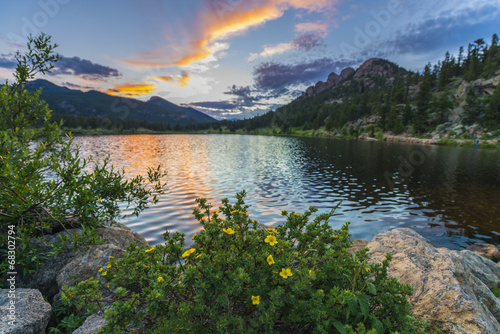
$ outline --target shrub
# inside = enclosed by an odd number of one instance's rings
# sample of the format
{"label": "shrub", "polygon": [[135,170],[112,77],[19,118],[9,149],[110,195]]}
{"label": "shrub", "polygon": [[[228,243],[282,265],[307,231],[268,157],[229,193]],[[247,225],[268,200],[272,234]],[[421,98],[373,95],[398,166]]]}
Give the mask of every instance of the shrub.
{"label": "shrub", "polygon": [[[160,168],[150,169],[147,177],[140,176],[130,179],[125,179],[123,171],[112,169],[107,160],[96,162],[80,159],[78,148],[73,145],[71,134],[63,135],[59,124],[50,122],[51,112],[45,102],[39,99],[41,91],[31,92],[26,89],[27,82],[39,73],[44,74],[50,71],[60,56],[53,53],[57,45],[50,44],[50,37],[42,35],[36,38],[29,37],[27,54],[16,53],[17,67],[14,74],[15,80],[0,87],[0,245],[17,245],[19,251],[4,248],[0,254],[1,266],[0,275],[8,270],[14,263],[26,273],[34,270],[49,256],[56,256],[60,247],[46,252],[33,248],[31,239],[73,227],[83,226],[87,232],[80,243],[98,243],[94,228],[110,222],[121,216],[120,204],[125,203],[127,207],[132,206],[136,215],[148,207],[149,202],[157,202],[157,196],[163,192],[164,184],[160,181],[164,175]],[[72,240],[66,239],[62,242],[67,242]]]}
{"label": "shrub", "polygon": [[[352,253],[347,249],[352,245],[347,223],[339,230],[334,230],[327,221],[334,213],[321,214],[310,222],[311,215],[318,210],[311,208],[303,214],[282,212],[286,220],[284,224],[275,228],[264,228],[249,218],[243,192],[238,194],[236,205],[231,205],[226,198],[219,210],[213,212],[205,199],[197,199],[198,207],[194,213],[202,228],[193,238],[195,245],[185,250],[184,233],[164,233],[165,244],[147,249],[131,245],[123,258],[111,260],[101,273],[102,277],[117,296],[113,306],[104,312],[107,323],[103,331],[109,333],[134,329],[138,332],[159,333],[291,333],[382,333],[386,332],[423,333],[425,326],[412,317],[407,297],[411,295],[411,287],[387,276],[390,254],[382,264],[368,263],[367,248]],[[73,286],[63,298],[69,303],[80,294],[90,294]]]}

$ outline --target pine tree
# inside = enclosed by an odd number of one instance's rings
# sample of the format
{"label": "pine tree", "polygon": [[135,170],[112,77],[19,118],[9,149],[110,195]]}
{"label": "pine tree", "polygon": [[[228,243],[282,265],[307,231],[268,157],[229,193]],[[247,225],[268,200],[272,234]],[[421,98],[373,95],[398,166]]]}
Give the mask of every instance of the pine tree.
{"label": "pine tree", "polygon": [[413,124],[414,126],[414,130],[418,133],[424,132],[426,129],[426,123],[429,106],[429,103],[431,95],[432,76],[431,71],[431,65],[427,64],[425,67],[423,76],[422,80],[420,84],[420,89],[418,93],[416,102],[417,110]]}

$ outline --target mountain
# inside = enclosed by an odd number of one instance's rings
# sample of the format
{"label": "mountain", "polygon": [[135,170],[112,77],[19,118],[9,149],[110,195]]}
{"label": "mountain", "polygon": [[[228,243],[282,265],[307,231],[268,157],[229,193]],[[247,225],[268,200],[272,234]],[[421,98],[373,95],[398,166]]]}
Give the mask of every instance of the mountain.
{"label": "mountain", "polygon": [[[92,117],[100,119],[109,118],[117,118],[131,120],[139,120],[151,122],[157,122],[174,125],[177,124],[187,124],[207,122],[215,122],[216,120],[209,116],[191,108],[183,108],[160,98],[153,99],[153,101],[144,102],[129,98],[112,96],[104,93],[93,90],[85,92],[70,89],[58,86],[46,80],[38,79],[27,84],[27,88],[32,91],[42,88],[41,99],[46,101],[55,114],[79,116],[82,117]],[[158,99],[162,100],[167,103],[159,103]]]}
{"label": "mountain", "polygon": [[190,116],[196,119],[200,122],[212,122],[217,121],[210,116],[190,107],[184,107],[176,105],[162,98],[157,96],[152,96],[148,102],[148,103],[155,104],[170,110],[186,113]]}

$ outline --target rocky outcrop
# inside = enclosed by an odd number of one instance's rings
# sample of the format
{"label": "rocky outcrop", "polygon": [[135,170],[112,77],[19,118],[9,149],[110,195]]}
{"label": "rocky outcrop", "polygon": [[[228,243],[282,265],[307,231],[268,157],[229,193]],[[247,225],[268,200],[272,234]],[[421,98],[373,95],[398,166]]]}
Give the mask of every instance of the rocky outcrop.
{"label": "rocky outcrop", "polygon": [[[0,289],[0,333],[5,334],[36,334],[45,333],[46,328],[52,313],[51,305],[45,301],[40,291],[33,289],[18,289],[15,290],[15,298],[9,298],[9,290],[5,289]],[[12,305],[15,305],[15,312],[12,313]],[[15,304],[10,302],[15,300]],[[14,317],[11,317],[11,312]]]}
{"label": "rocky outcrop", "polygon": [[470,251],[453,251],[446,249],[436,249],[425,239],[413,230],[405,228],[398,228],[375,236],[367,245],[371,261],[380,262],[384,259],[386,253],[391,253],[393,258],[388,273],[403,283],[411,285],[413,289],[413,295],[410,299],[413,313],[416,317],[424,319],[437,327],[442,329],[444,333],[462,333],[466,334],[483,333],[500,333],[500,300],[494,296],[488,286],[500,280],[500,267],[493,262]]}
{"label": "rocky outcrop", "polygon": [[[148,245],[145,239],[137,233],[132,231],[124,225],[118,223],[115,225],[97,229],[97,234],[105,240],[103,244],[94,246],[89,249],[85,248],[76,249],[69,243],[57,257],[50,257],[45,264],[38,269],[35,273],[19,277],[17,286],[21,288],[33,288],[37,289],[51,301],[54,296],[59,293],[60,288],[66,284],[78,280],[87,279],[95,274],[99,268],[94,268],[94,266],[107,260],[106,256],[112,255],[116,257],[121,255],[130,243],[134,242],[139,246],[146,246]],[[45,250],[50,250],[51,245],[59,240],[58,234],[64,236],[77,234],[82,235],[82,229],[72,229],[53,235],[47,235],[41,240],[32,240],[35,246]],[[74,280],[70,277],[75,274]]]}
{"label": "rocky outcrop", "polygon": [[353,78],[358,81],[371,78],[375,76],[390,77],[394,75],[398,71],[399,67],[393,63],[383,59],[377,58],[372,58],[365,61],[356,71]]}
{"label": "rocky outcrop", "polygon": [[326,82],[320,81],[313,86],[308,87],[305,92],[302,93],[301,97],[311,97],[329,88],[332,88],[337,86],[343,82],[343,85],[349,84],[350,80],[345,81],[352,76],[354,80],[362,81],[369,86],[372,83],[371,78],[377,76],[382,76],[387,78],[389,85],[394,81],[393,75],[401,69],[395,64],[386,60],[378,58],[373,58],[366,61],[356,70],[354,68],[350,67],[343,69],[339,75],[333,72],[329,75]]}
{"label": "rocky outcrop", "polygon": [[342,79],[346,79],[355,73],[355,71],[352,67],[348,67],[348,68],[343,69],[340,74],[340,76]]}

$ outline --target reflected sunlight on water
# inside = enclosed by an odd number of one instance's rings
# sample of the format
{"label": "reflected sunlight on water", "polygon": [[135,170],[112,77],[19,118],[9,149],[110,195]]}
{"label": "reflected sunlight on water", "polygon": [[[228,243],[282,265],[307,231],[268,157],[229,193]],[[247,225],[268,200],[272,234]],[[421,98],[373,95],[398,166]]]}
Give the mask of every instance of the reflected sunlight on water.
{"label": "reflected sunlight on water", "polygon": [[[217,207],[222,199],[227,197],[234,203],[236,191],[246,190],[252,219],[271,225],[282,223],[281,210],[302,212],[310,206],[318,207],[320,213],[329,211],[340,199],[344,202],[331,220],[331,225],[338,229],[346,220],[351,222],[350,230],[354,238],[369,239],[378,233],[396,227],[409,227],[415,229],[436,245],[454,248],[462,248],[478,240],[500,244],[500,152],[496,150],[479,150],[469,147],[444,147],[315,138],[296,138],[232,135],[125,135],[116,136],[76,137],[75,142],[81,147],[81,156],[102,159],[109,154],[112,165],[125,169],[127,177],[146,173],[147,167],[161,165],[168,171],[166,193],[157,204],[137,218],[126,219],[124,223],[142,235],[152,244],[162,243],[161,235],[166,229],[183,232],[189,237],[199,229],[192,215],[196,197],[205,197]],[[402,176],[392,186],[387,175]]]}

